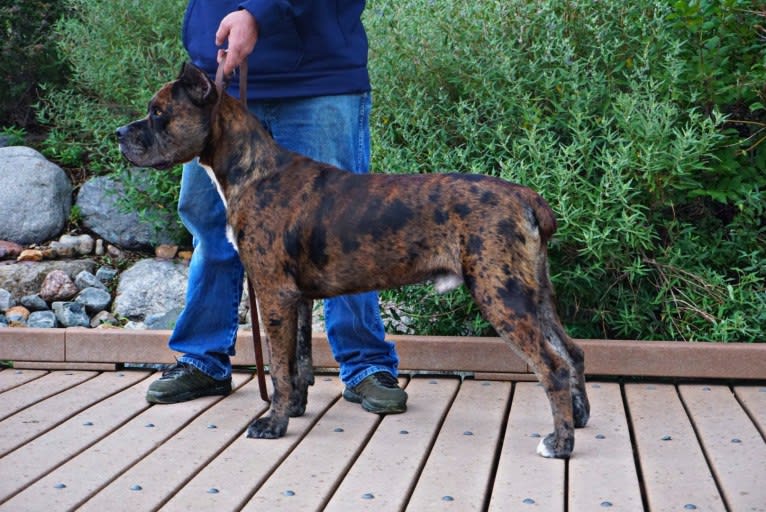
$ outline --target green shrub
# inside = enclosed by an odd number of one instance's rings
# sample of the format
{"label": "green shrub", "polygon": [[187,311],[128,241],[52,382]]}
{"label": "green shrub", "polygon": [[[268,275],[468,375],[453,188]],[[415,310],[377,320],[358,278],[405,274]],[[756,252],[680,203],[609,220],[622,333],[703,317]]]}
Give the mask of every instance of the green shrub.
{"label": "green shrub", "polygon": [[[563,320],[572,334],[582,337],[764,341],[765,289],[763,212],[764,148],[747,139],[752,132],[734,131],[724,117],[740,101],[756,110],[763,99],[765,48],[757,45],[759,16],[745,9],[746,2],[704,2],[704,14],[684,3],[496,0],[480,3],[411,1],[405,2],[370,1],[366,20],[372,46],[371,67],[374,87],[373,166],[384,172],[458,171],[491,174],[532,186],[551,202],[561,224],[551,247],[551,266]],[[397,315],[410,317],[414,330],[420,333],[488,333],[463,291],[451,299],[436,296],[430,287],[413,287],[401,292],[385,292],[384,300],[400,305]],[[695,17],[707,18],[715,13],[719,22],[698,24]],[[449,322],[439,315],[446,301],[450,304]],[[710,45],[713,31],[719,34],[720,44]]]}
{"label": "green shrub", "polygon": [[[531,186],[543,194],[558,214],[560,228],[550,247],[552,273],[563,320],[572,334],[579,337],[743,341],[766,340],[766,224],[762,193],[766,179],[766,116],[764,95],[766,47],[761,40],[763,19],[749,0],[700,1],[490,0],[481,3],[450,0],[370,0],[364,17],[371,44],[370,65],[374,88],[373,167],[378,172],[458,171],[491,174]],[[175,71],[185,57],[178,41],[184,1],[156,2],[67,0],[72,15],[55,27],[61,53],[73,70],[69,88],[48,91],[40,116],[53,127],[45,151],[100,173],[124,168],[112,138],[113,128],[142,113],[151,93]],[[416,332],[426,334],[491,334],[464,289],[438,297],[427,284],[384,293],[384,319],[393,331],[404,316]],[[143,200],[174,208],[178,175],[157,173],[152,194],[134,193],[135,210]]]}
{"label": "green shrub", "polygon": [[12,126],[6,128],[0,129],[0,135],[5,141],[5,146],[12,146],[23,145],[27,134],[27,132],[25,129]]}
{"label": "green shrub", "polygon": [[668,17],[670,24],[685,39],[680,55],[685,64],[681,79],[685,83],[694,103],[707,113],[716,108],[729,116],[726,122],[726,141],[715,150],[717,163],[713,184],[698,191],[722,202],[737,202],[753,190],[753,184],[761,188],[766,184],[766,177],[762,171],[766,166],[766,147],[761,146],[766,129],[766,86],[763,81],[766,76],[766,52],[764,42],[766,34],[762,26],[766,13],[766,4],[761,4],[759,12],[753,2],[736,0],[700,1],[677,0],[673,4],[674,10]]}
{"label": "green shrub", "polygon": [[14,125],[25,128],[34,124],[31,104],[36,101],[39,82],[61,83],[66,70],[53,50],[54,46],[53,24],[63,12],[63,0],[48,1],[34,0],[7,0],[0,5],[0,92],[0,127]]}

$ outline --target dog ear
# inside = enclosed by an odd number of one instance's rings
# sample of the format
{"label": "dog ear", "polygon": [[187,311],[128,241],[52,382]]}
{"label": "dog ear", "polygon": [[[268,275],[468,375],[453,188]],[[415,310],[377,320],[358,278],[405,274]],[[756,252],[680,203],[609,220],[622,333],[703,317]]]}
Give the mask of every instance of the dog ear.
{"label": "dog ear", "polygon": [[215,100],[217,92],[214,83],[204,71],[190,62],[185,62],[177,80],[187,93],[191,100],[196,104],[200,106]]}

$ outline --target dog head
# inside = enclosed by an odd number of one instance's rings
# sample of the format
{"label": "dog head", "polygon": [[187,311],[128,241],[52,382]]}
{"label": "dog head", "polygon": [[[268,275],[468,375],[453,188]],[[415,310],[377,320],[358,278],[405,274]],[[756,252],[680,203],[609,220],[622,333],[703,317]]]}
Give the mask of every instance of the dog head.
{"label": "dog head", "polygon": [[202,152],[209,137],[211,122],[215,105],[218,100],[218,92],[214,83],[204,71],[190,63],[185,63],[177,79],[163,86],[149,102],[147,117],[116,129],[116,134],[122,154],[134,165],[162,169],[191,160]]}

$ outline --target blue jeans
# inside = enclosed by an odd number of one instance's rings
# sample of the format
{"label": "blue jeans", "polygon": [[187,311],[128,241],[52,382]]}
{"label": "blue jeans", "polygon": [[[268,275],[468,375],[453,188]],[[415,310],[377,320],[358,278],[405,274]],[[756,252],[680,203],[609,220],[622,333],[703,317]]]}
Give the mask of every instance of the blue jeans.
{"label": "blue jeans", "polygon": [[[194,252],[190,264],[185,307],[178,320],[169,341],[170,349],[185,354],[178,360],[192,365],[214,378],[223,379],[230,376],[238,323],[238,305],[241,298],[244,272],[237,253],[225,237],[225,209],[214,185],[197,161],[184,164],[179,205],[179,215],[193,237]],[[366,173],[369,169],[369,115],[371,100],[369,94],[345,95],[250,103],[250,108],[282,146],[312,158],[357,173]],[[396,377],[398,369],[398,358],[393,344],[386,341],[376,292],[325,299],[324,305],[326,329],[332,351],[340,366],[340,377],[347,386],[353,387],[366,377],[379,371],[387,371]]]}

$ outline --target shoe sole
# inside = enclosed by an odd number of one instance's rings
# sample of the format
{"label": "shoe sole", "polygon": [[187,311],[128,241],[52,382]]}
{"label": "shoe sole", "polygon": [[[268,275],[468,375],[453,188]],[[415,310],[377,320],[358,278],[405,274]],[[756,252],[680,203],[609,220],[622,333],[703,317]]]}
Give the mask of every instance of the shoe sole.
{"label": "shoe sole", "polygon": [[169,404],[185,402],[198,398],[208,396],[225,396],[231,393],[231,389],[213,389],[215,390],[199,391],[189,391],[181,393],[172,394],[154,393],[151,390],[147,391],[146,398],[147,402],[155,404]]}
{"label": "shoe sole", "polygon": [[368,412],[378,414],[395,414],[404,413],[406,410],[406,403],[402,404],[402,403],[392,401],[381,403],[373,403],[350,390],[346,389],[343,394],[344,399],[350,402],[361,404],[362,408]]}

